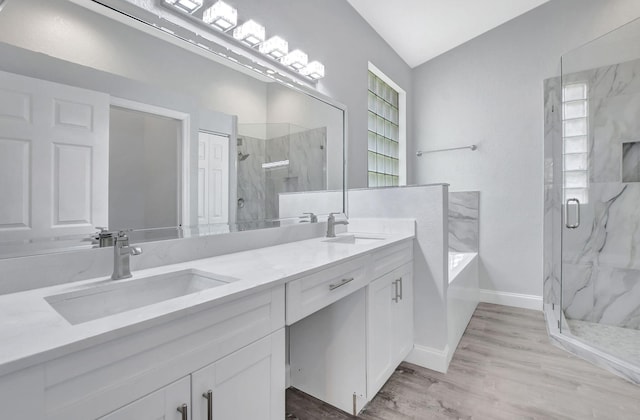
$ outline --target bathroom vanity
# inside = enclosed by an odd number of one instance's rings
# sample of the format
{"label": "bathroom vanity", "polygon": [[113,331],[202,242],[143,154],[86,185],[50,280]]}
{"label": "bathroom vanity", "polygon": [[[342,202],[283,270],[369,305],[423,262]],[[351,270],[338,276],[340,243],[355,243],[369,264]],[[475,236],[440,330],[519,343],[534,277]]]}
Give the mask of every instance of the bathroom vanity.
{"label": "bathroom vanity", "polygon": [[[285,418],[285,390],[287,383],[350,413],[361,411],[413,347],[413,307],[412,284],[413,234],[348,234],[331,238],[317,238],[134,272],[131,279],[116,281],[100,278],[0,296],[0,342],[0,399],[6,418],[21,419],[268,419]],[[288,337],[288,357],[284,354]]]}

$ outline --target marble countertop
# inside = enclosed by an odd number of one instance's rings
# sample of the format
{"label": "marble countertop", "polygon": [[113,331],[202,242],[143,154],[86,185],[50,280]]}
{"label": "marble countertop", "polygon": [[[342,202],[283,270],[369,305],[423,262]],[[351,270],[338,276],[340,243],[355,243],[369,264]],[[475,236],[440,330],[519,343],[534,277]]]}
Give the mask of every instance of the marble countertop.
{"label": "marble countertop", "polygon": [[133,272],[133,277],[119,282],[128,282],[145,277],[188,269],[194,269],[236,280],[227,284],[113,315],[78,324],[72,325],[44,299],[49,296],[78,291],[99,285],[112,284],[113,280],[105,277],[59,285],[0,296],[0,376],[44,362],[185,316],[192,312],[207,309],[243,296],[283,284],[298,277],[322,270],[330,266],[414,237],[413,233],[401,233],[365,233],[364,235],[379,237],[384,240],[359,244],[350,244],[326,242],[326,238],[317,238],[186,262],[178,264],[168,265]]}

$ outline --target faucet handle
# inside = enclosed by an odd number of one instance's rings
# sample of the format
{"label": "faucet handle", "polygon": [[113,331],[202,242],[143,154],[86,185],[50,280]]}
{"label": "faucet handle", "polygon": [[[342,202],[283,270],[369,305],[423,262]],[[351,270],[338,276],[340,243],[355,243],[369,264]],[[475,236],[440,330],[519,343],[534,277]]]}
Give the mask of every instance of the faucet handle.
{"label": "faucet handle", "polygon": [[301,218],[306,218],[304,217],[308,216],[310,223],[317,223],[318,219],[316,215],[312,212],[305,212]]}
{"label": "faucet handle", "polygon": [[130,247],[130,254],[134,256],[135,256],[139,255],[143,253],[143,251],[141,247]]}

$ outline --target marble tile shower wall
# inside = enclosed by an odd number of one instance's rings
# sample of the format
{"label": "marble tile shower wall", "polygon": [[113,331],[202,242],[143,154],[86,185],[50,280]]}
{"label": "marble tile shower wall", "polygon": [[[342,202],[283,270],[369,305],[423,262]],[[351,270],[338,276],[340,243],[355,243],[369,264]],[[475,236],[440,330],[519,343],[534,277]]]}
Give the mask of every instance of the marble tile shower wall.
{"label": "marble tile shower wall", "polygon": [[640,182],[633,181],[634,174],[640,173],[640,162],[637,158],[637,145],[632,143],[640,141],[640,59],[620,64],[572,74],[565,77],[565,83],[587,82],[589,103],[589,126],[588,130],[589,150],[589,192],[588,203],[581,205],[581,223],[578,229],[561,229],[562,195],[561,183],[562,177],[561,166],[553,163],[562,160],[562,141],[560,109],[560,84],[558,80],[550,80],[545,83],[545,160],[549,167],[545,176],[545,300],[558,303],[560,261],[562,261],[562,300],[565,315],[569,318],[631,328],[640,329],[640,210]]}
{"label": "marble tile shower wall", "polygon": [[449,192],[448,212],[449,240],[449,251],[456,252],[479,252],[479,201],[480,193],[477,191],[469,192]]}
{"label": "marble tile shower wall", "polygon": [[[244,207],[238,209],[238,220],[241,230],[244,223],[265,223],[261,221],[279,218],[278,206],[279,202],[278,194],[288,192],[311,191],[326,190],[326,148],[327,136],[326,127],[322,127],[265,140],[243,136],[243,144],[238,146],[239,152],[251,155],[246,159],[238,163],[238,198],[242,198],[244,202]],[[283,161],[289,159],[289,166],[269,169],[262,169],[262,163]]]}

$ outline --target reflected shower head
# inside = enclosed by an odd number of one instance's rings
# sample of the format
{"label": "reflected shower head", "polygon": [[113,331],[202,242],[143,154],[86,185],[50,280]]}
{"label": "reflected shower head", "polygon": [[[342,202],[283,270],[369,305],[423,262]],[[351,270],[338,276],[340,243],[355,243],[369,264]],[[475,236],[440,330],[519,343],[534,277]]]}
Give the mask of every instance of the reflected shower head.
{"label": "reflected shower head", "polygon": [[250,155],[251,154],[243,154],[242,152],[238,152],[238,159],[239,161],[243,161],[247,159]]}

